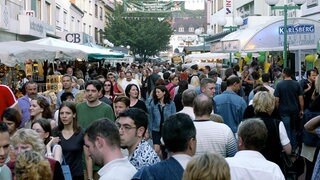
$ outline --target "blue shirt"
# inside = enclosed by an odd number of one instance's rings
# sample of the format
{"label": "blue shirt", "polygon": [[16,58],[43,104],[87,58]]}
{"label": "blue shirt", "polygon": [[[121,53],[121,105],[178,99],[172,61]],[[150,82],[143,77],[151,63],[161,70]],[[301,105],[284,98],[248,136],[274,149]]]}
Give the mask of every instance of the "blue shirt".
{"label": "blue shirt", "polygon": [[221,94],[214,97],[215,107],[215,113],[220,115],[223,117],[224,123],[228,125],[231,129],[233,133],[236,133],[237,131],[238,126],[243,119],[243,115],[247,106],[247,105],[244,99],[235,93],[234,91],[226,90]]}

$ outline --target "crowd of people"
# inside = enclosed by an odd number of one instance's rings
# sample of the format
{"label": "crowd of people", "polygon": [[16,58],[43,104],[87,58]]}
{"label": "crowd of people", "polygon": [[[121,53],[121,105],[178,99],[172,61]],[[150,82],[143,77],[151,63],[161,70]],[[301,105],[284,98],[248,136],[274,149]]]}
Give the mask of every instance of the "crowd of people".
{"label": "crowd of people", "polygon": [[[317,69],[307,70],[305,78],[296,79],[289,68],[275,68],[267,73],[261,73],[258,63],[254,62],[241,68],[241,73],[238,65],[223,72],[218,69],[213,69],[209,66],[201,68],[196,65],[186,68],[147,64],[137,65],[119,64],[116,68],[110,67],[101,72],[85,78],[74,72],[72,67],[66,67],[62,77],[62,90],[53,97],[46,96],[38,92],[38,82],[30,81],[24,83],[24,96],[16,98],[8,86],[0,85],[0,158],[0,179],[64,179],[65,175],[62,166],[69,165],[72,180],[96,179],[107,180],[148,179],[184,180],[211,179],[270,179],[281,180],[289,178],[288,170],[284,165],[281,157],[285,154],[295,166],[289,172],[296,178],[305,171],[305,179],[316,180],[320,178],[320,157],[319,153],[320,141],[315,135],[307,136],[303,134],[313,133],[320,136],[320,77]],[[303,166],[298,166],[299,159],[303,159]],[[315,138],[311,144],[309,137]]]}

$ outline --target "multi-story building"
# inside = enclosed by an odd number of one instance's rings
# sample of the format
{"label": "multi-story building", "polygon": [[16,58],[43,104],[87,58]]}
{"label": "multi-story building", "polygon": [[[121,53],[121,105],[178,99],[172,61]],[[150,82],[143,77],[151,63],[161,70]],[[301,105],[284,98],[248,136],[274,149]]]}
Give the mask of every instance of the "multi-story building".
{"label": "multi-story building", "polygon": [[201,17],[198,18],[194,17],[187,17],[183,18],[173,18],[173,22],[172,27],[174,31],[174,33],[171,37],[170,42],[171,47],[172,45],[172,50],[175,51],[179,50],[181,53],[184,47],[197,45],[199,42],[198,36],[195,33],[195,31],[198,27],[202,32],[206,32],[205,27],[205,18]]}
{"label": "multi-story building", "polygon": [[51,13],[52,13],[52,4],[54,4],[54,1],[44,0],[40,1],[22,0],[2,0],[0,3],[0,41],[7,41],[18,40],[25,41],[37,39],[47,37],[55,37],[55,23]]}
{"label": "multi-story building", "polygon": [[110,0],[32,0],[0,0],[0,41],[4,41],[17,40],[26,41],[49,37],[60,38],[69,42],[78,43],[94,42],[102,45],[103,39],[104,29],[107,19],[107,14],[113,13],[114,7],[114,2]]}
{"label": "multi-story building", "polygon": [[[107,20],[107,15],[114,11],[114,2],[110,0],[70,0],[69,4],[69,12],[64,10],[62,12],[58,13],[60,21],[64,21],[65,15],[70,18],[65,21],[68,21],[70,26],[65,29],[57,25],[57,30],[60,37],[65,39],[70,42],[79,43],[86,43],[93,42],[99,44],[103,44],[104,34],[104,28],[106,24]],[[58,6],[67,3],[63,0],[55,0],[58,1],[62,1],[59,3],[57,2],[57,7],[55,8],[59,11]],[[60,23],[62,26],[64,25]]]}

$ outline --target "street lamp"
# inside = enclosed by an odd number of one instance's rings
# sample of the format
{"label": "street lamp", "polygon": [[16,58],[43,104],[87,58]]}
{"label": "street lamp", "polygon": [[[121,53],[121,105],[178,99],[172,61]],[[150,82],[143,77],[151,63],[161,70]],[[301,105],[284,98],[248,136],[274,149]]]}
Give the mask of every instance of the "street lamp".
{"label": "street lamp", "polygon": [[[228,21],[224,18],[222,18],[218,19],[218,23],[221,27],[222,26],[223,29],[226,29],[232,32],[232,31],[236,31],[243,23],[243,19],[240,17],[236,17],[233,19],[233,23],[236,25],[232,26],[226,26],[227,22]],[[229,59],[230,63],[229,66],[232,66],[232,52],[229,52]]]}
{"label": "street lamp", "polygon": [[287,27],[288,13],[287,15],[288,10],[291,10],[300,9],[301,5],[305,3],[305,0],[293,0],[293,3],[296,5],[288,5],[286,4],[282,6],[274,6],[280,1],[278,0],[265,0],[266,3],[271,6],[271,10],[284,10],[284,28],[283,32],[284,37],[283,47],[283,54],[284,68],[287,67],[287,46],[288,48],[287,39]]}
{"label": "street lamp", "polygon": [[207,34],[204,34],[202,31],[202,29],[198,28],[195,30],[195,34],[199,37],[201,38],[202,36],[203,40],[203,51],[205,54],[205,38],[209,36],[213,35],[214,31],[212,29],[208,29],[207,32]]}

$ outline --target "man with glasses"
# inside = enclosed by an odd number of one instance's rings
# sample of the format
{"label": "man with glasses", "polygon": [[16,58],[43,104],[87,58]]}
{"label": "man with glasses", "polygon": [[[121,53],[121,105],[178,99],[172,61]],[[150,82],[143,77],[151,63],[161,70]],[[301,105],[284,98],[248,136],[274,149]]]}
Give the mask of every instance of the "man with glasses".
{"label": "man with glasses", "polygon": [[167,159],[153,165],[144,167],[137,172],[132,179],[135,180],[164,179],[167,180],[181,180],[185,169],[192,156],[195,154],[196,148],[196,130],[193,122],[190,117],[186,114],[182,113],[178,113],[171,116],[163,123],[162,137],[165,145],[171,156]]}
{"label": "man with glasses", "polygon": [[85,145],[88,149],[90,156],[96,164],[103,166],[98,172],[99,176],[100,176],[100,180],[119,179],[131,179],[134,174],[137,171],[133,165],[129,162],[127,158],[122,155],[120,148],[120,137],[118,129],[114,123],[107,119],[101,119],[94,122],[86,129],[84,139]]}
{"label": "man with glasses", "polygon": [[146,113],[142,110],[136,108],[132,108],[124,111],[119,114],[116,124],[118,126],[120,135],[120,141],[121,147],[128,150],[129,154],[128,158],[132,165],[138,170],[146,166],[152,165],[161,161],[157,154],[154,150],[149,143],[144,140],[145,133],[147,132],[148,122],[148,118]]}

